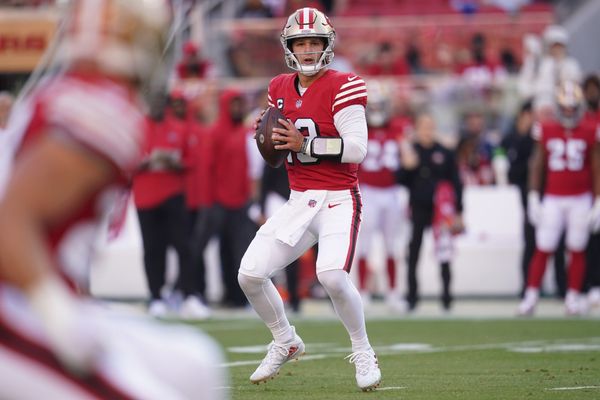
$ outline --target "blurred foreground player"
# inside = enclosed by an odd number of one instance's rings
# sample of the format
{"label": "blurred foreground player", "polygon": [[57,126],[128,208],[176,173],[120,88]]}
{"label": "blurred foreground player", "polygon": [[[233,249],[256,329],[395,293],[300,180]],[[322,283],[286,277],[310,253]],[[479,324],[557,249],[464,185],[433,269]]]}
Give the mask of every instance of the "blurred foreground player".
{"label": "blurred foreground player", "polygon": [[169,23],[167,3],[158,0],[135,2],[127,0],[88,0],[74,3],[67,16],[66,29],[59,39],[55,61],[66,73],[43,80],[18,107],[14,120],[21,124],[8,133],[21,137],[15,156],[13,172],[0,205],[0,399],[170,399],[223,399],[224,373],[218,366],[222,359],[220,350],[212,340],[184,327],[162,326],[152,321],[113,314],[77,295],[77,282],[71,279],[57,255],[67,238],[78,234],[83,226],[96,226],[114,194],[123,188],[141,156],[144,119],[138,97],[149,82],[156,83],[167,73],[162,55]]}
{"label": "blurred foreground player", "polygon": [[289,120],[278,120],[283,127],[273,129],[273,140],[285,143],[274,148],[291,151],[286,162],[291,191],[290,198],[259,230],[242,259],[238,280],[251,305],[270,330],[273,337],[266,356],[250,378],[253,383],[264,382],[276,376],[284,363],[304,354],[305,345],[285,315],[283,301],[270,278],[318,242],[317,277],[331,299],[335,310],[350,336],[353,353],[347,357],[355,364],[357,385],[363,390],[372,390],[380,384],[381,376],[377,358],[368,340],[361,297],[348,275],[354,256],[361,218],[362,203],[357,178],[358,164],[363,161],[367,150],[367,130],[365,112],[367,93],[364,81],[358,76],[327,69],[333,58],[335,32],[327,16],[313,8],[302,8],[293,13],[286,22],[281,37],[287,65],[298,72],[276,76],[270,83],[268,92],[269,106],[278,108]]}
{"label": "blurred foreground player", "polygon": [[[583,310],[580,295],[585,273],[585,250],[591,230],[596,232],[600,227],[600,146],[597,135],[597,119],[584,117],[583,94],[578,84],[568,81],[559,86],[556,96],[556,119],[539,124],[534,129],[533,135],[537,142],[532,159],[530,169],[528,204],[528,217],[536,229],[536,250],[529,268],[527,287],[524,298],[518,308],[519,315],[529,315],[533,313],[539,296],[539,290],[549,254],[555,251],[562,232],[566,230],[566,246],[570,256],[568,268],[568,286],[565,302],[566,313],[570,315],[580,314]],[[595,193],[597,197],[594,201],[591,193]],[[545,186],[542,192],[542,183],[545,179]]]}

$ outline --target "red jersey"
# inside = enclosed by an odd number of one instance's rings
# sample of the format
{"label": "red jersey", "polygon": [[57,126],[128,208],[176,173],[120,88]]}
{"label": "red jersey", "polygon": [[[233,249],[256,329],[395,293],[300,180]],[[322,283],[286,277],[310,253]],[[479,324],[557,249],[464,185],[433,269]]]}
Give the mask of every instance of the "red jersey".
{"label": "red jersey", "polygon": [[[136,175],[133,182],[134,198],[136,206],[141,209],[156,207],[164,201],[171,197],[182,193],[184,189],[184,174],[178,171],[167,170],[161,171],[145,170]],[[178,119],[174,117],[168,117],[163,121],[153,121],[149,120],[149,128],[146,133],[146,142],[145,155],[148,156],[155,150],[161,150],[179,152],[183,161],[186,157],[188,126],[188,121]]]}
{"label": "red jersey", "polygon": [[398,138],[402,136],[402,133],[390,126],[376,128],[369,128],[369,133],[367,154],[359,169],[359,182],[381,188],[391,187],[396,185],[394,173],[400,166],[399,157],[399,151],[397,142]]}
{"label": "red jersey", "polygon": [[[48,245],[56,252],[63,241],[71,233],[77,234],[79,226],[97,226],[102,216],[114,203],[115,196],[122,193],[139,162],[142,154],[145,126],[145,119],[131,92],[123,86],[102,77],[65,76],[52,82],[38,90],[28,104],[31,116],[16,156],[20,157],[40,136],[57,132],[68,140],[86,148],[113,165],[117,173],[113,182],[91,196],[76,209],[61,223],[50,228],[47,233]],[[84,237],[92,241],[94,237]],[[86,244],[91,248],[92,242]]]}
{"label": "red jersey", "polygon": [[[268,91],[268,97],[269,105],[276,107],[306,136],[313,137],[341,137],[334,125],[334,115],[345,107],[352,105],[366,106],[367,97],[366,86],[362,78],[350,73],[344,73],[333,70],[327,70],[323,75],[311,84],[301,96],[298,90],[298,73],[279,75],[271,81]],[[286,160],[286,165],[291,189],[296,191],[317,190],[342,190],[351,188],[357,185],[358,181],[357,176],[358,164],[344,163],[337,161],[310,157],[303,154],[291,153]]]}
{"label": "red jersey", "polygon": [[571,129],[564,128],[558,121],[552,120],[534,125],[533,136],[543,147],[546,173],[545,193],[556,195],[577,195],[592,191],[592,177],[591,160],[593,147],[598,139],[595,134],[597,125],[593,119],[585,118],[575,128]]}

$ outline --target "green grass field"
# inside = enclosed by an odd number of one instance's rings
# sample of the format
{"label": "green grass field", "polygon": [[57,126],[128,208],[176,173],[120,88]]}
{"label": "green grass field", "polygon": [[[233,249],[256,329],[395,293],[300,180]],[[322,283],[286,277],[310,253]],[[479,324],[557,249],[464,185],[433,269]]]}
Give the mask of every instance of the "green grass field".
{"label": "green grass field", "polygon": [[299,361],[286,364],[276,379],[257,386],[250,384],[248,378],[263,357],[270,335],[259,319],[243,318],[227,320],[221,319],[199,323],[199,327],[217,339],[226,348],[231,381],[231,394],[233,399],[286,399],[400,399],[423,400],[468,399],[537,399],[541,400],[566,399],[600,399],[600,320],[559,318],[551,319],[386,319],[368,320],[368,330],[371,342],[377,351],[383,376],[382,386],[374,392],[362,393],[354,383],[354,367],[343,358],[350,353],[349,340],[341,324],[335,319],[299,319],[292,321],[306,344],[306,355]]}

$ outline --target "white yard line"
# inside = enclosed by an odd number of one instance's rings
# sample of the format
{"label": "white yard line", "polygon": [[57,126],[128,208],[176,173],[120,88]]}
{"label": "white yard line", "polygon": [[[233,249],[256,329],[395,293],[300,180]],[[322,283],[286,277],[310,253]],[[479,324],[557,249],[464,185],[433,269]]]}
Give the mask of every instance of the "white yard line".
{"label": "white yard line", "polygon": [[[387,346],[376,346],[375,351],[385,355],[400,354],[433,353],[484,350],[504,349],[510,351],[527,346],[537,346],[543,349],[546,346],[555,346],[559,344],[565,344],[572,343],[582,345],[572,349],[585,349],[589,351],[591,349],[582,344],[598,343],[600,337],[587,337],[589,338],[543,340],[515,342],[496,343],[467,345],[446,346],[436,347],[426,344],[410,343],[404,344],[400,343]],[[299,361],[308,361],[329,358],[341,358],[343,354],[352,352],[350,348],[336,347],[333,343],[330,351],[325,353],[309,354],[300,358]],[[237,361],[224,364],[227,367],[233,367],[251,365],[258,365],[263,360],[247,360],[243,361]],[[249,350],[253,350],[262,354],[265,350],[265,345],[245,346]],[[233,347],[235,353],[250,353],[250,351],[243,351],[243,347]],[[318,343],[317,346],[323,352],[322,343]],[[591,351],[599,349],[597,347],[593,347]],[[310,342],[306,348],[311,348]]]}
{"label": "white yard line", "polygon": [[593,389],[600,389],[600,386],[576,386],[574,387],[562,387],[552,388],[548,388],[545,390],[552,391],[567,391],[574,390]]}
{"label": "white yard line", "polygon": [[390,387],[384,387],[376,388],[376,391],[383,391],[394,390],[398,390],[407,389],[407,387],[403,386],[394,386]]}

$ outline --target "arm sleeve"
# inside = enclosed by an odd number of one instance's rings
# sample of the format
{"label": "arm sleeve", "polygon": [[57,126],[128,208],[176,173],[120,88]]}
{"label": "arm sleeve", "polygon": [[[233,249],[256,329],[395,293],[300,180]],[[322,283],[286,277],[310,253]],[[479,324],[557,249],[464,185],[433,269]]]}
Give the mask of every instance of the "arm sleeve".
{"label": "arm sleeve", "polygon": [[368,132],[367,127],[365,109],[363,105],[350,105],[337,112],[334,116],[334,124],[343,141],[343,148],[341,158],[341,163],[361,163],[366,156],[367,150]]}

